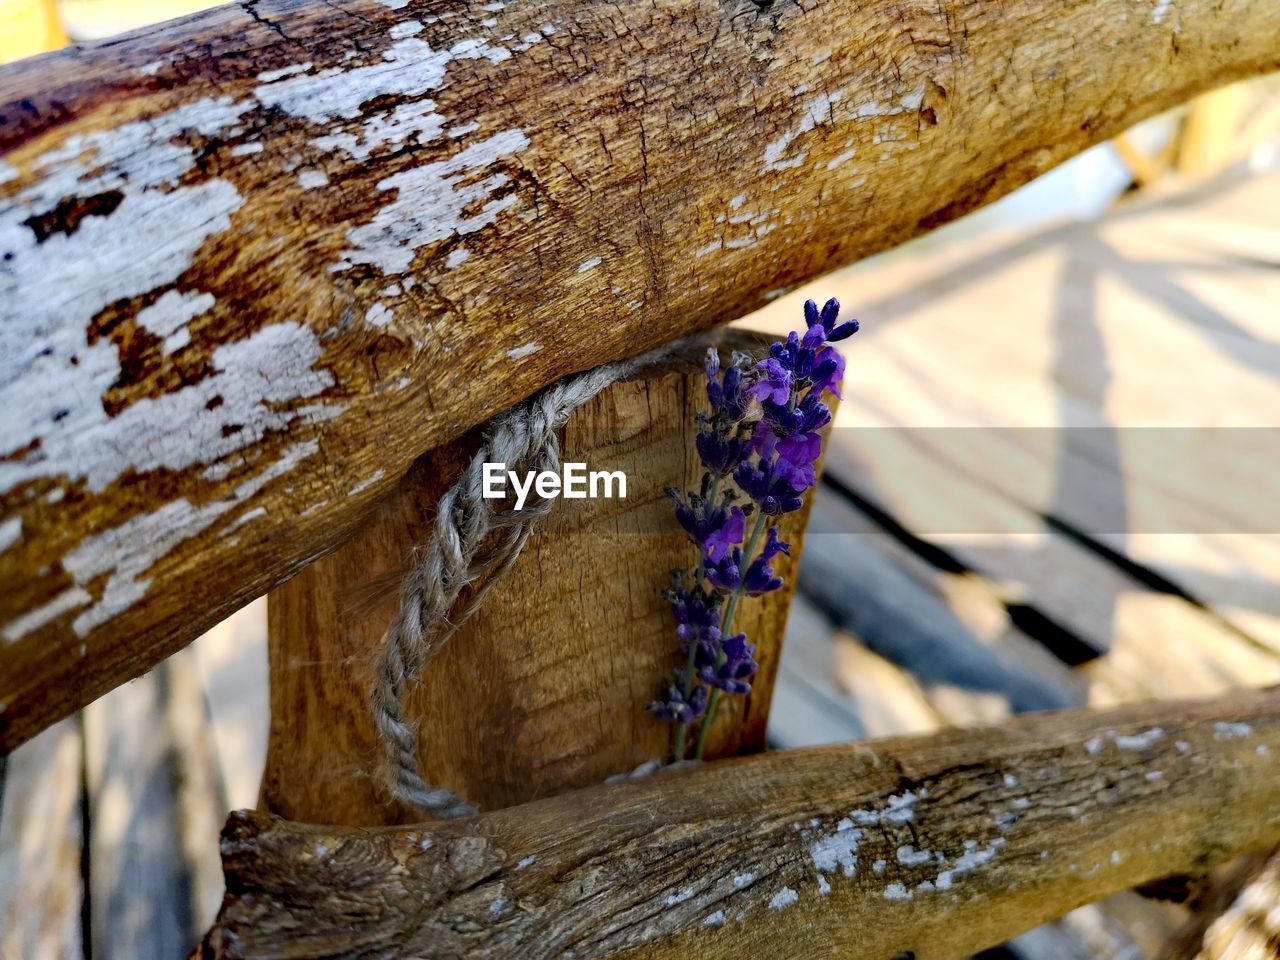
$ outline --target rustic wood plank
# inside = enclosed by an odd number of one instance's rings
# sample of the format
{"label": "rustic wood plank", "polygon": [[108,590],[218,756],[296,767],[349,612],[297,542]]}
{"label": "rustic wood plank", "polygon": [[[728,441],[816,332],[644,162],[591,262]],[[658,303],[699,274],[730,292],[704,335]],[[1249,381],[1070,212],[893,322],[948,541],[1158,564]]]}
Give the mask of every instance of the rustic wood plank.
{"label": "rustic wood plank", "polygon": [[[706,408],[701,347],[644,376],[614,385],[573,414],[562,433],[562,458],[627,475],[627,498],[560,501],[474,617],[449,642],[407,698],[408,715],[420,723],[420,762],[427,781],[451,787],[484,810],[512,805],[595,783],[668,753],[671,728],[645,712],[680,657],[668,605],[661,597],[673,569],[692,567],[696,554],[674,519],[666,487],[696,488],[703,469],[694,452],[695,413]],[[375,517],[352,541],[273,592],[269,598],[271,725],[260,806],[294,820],[355,825],[414,822],[422,813],[387,802],[381,752],[368,702],[381,639],[394,614],[395,593],[373,613],[343,610],[360,585],[402,571],[415,545],[431,532],[436,502],[472,453],[463,443],[425,457]],[[749,697],[723,697],[708,746],[709,756],[754,752],[764,748],[767,717],[808,509],[786,516],[780,536],[792,544],[792,557],[774,568],[788,583],[782,590],[743,604],[734,622],[757,646],[758,671]],[[723,349],[762,349],[765,338],[736,334]]]}
{"label": "rustic wood plank", "polygon": [[78,720],[70,718],[55,725],[8,757],[0,774],[0,958],[18,960],[74,960],[83,956],[81,922],[82,901],[81,848],[82,833],[81,738]]}
{"label": "rustic wood plank", "polygon": [[5,331],[0,397],[8,413],[0,445],[4,656],[0,661],[0,749],[10,749],[58,717],[143,670],[348,537],[373,502],[391,491],[416,457],[564,374],[742,315],[772,292],[957,217],[1143,118],[1217,84],[1277,68],[1280,24],[1269,0],[1189,0],[1149,14],[1128,0],[1029,0],[1012,10],[998,0],[756,5],[752,0],[664,0],[646,5],[594,2],[410,5],[394,0],[248,0],[96,47],[78,47],[0,70],[0,329]]}
{"label": "rustic wood plank", "polygon": [[210,828],[220,811],[218,792],[212,788],[213,770],[202,725],[204,705],[198,691],[194,663],[185,652],[135,681],[94,702],[83,712],[88,799],[88,835],[85,840],[90,866],[90,928],[95,955],[159,960],[181,954],[199,934],[200,924],[217,898],[219,883],[207,872],[216,847]]}
{"label": "rustic wood plank", "polygon": [[779,955],[884,959],[906,949],[925,959],[976,950],[1109,893],[1280,839],[1280,784],[1272,759],[1280,746],[1280,692],[1236,693],[1225,699],[1019,717],[1000,727],[770,754],[580,792],[447,824],[384,829],[330,828],[292,824],[257,813],[235,814],[223,835],[229,897],[203,948],[206,957],[628,957]]}

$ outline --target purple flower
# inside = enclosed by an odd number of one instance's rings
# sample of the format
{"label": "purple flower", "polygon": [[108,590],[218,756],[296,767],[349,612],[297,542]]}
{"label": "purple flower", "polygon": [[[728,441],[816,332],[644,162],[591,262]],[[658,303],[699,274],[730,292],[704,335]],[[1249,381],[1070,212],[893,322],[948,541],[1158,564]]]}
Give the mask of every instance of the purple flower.
{"label": "purple flower", "polygon": [[701,717],[707,705],[707,688],[700,685],[695,686],[687,698],[678,683],[668,682],[665,696],[662,699],[648,703],[646,709],[660,719],[673,723],[688,724]]}
{"label": "purple flower", "polygon": [[779,553],[789,554],[789,544],[779,540],[776,526],[771,526],[768,531],[765,545],[760,555],[751,562],[743,579],[743,590],[747,595],[756,596],[775,591],[783,586],[782,579],[775,576],[770,561]]}
{"label": "purple flower", "polygon": [[837,325],[835,323],[841,306],[836,298],[831,298],[824,305],[820,313],[814,300],[805,301],[804,312],[807,327],[811,329],[820,325],[824,332],[826,341],[834,342],[845,339],[858,331],[860,325],[856,319]]}
{"label": "purple flower", "polygon": [[764,375],[751,389],[752,395],[763,401],[784,405],[790,401],[794,380],[791,368],[784,362],[774,357],[760,361],[756,368]]}
{"label": "purple flower", "polygon": [[727,594],[733,593],[738,587],[741,581],[742,552],[740,548],[734,548],[731,552],[718,559],[708,556],[704,558],[704,568],[708,582],[715,588]]}
{"label": "purple flower", "polygon": [[811,464],[807,471],[797,469],[787,461],[779,457],[760,460],[757,466],[747,463],[740,465],[734,476],[735,482],[751,499],[757,503],[764,514],[773,516],[798,510],[802,506],[801,495],[813,483],[814,472]]}
{"label": "purple flower", "polygon": [[834,348],[827,346],[817,356],[811,378],[813,394],[819,394],[828,391],[839,397],[841,396],[840,387],[845,367],[844,357]]}
{"label": "purple flower", "polygon": [[722,660],[717,667],[703,667],[700,672],[701,679],[712,686],[731,694],[748,694],[752,688],[750,682],[759,667],[754,658],[755,646],[746,642],[746,635],[741,633],[722,641]]}
{"label": "purple flower", "polygon": [[672,493],[677,502],[676,518],[694,544],[700,547],[714,560],[722,559],[733,545],[741,543],[745,532],[745,517],[741,508],[734,506],[730,508],[723,506],[712,508],[708,502],[699,498],[691,498],[692,503],[687,503],[676,493]]}

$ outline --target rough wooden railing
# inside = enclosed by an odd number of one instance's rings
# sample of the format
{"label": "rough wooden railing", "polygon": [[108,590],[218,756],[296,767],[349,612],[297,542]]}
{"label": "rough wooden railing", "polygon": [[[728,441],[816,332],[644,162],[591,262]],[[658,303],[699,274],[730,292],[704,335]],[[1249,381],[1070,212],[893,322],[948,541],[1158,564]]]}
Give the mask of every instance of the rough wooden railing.
{"label": "rough wooden railing", "polygon": [[1280,8],[1271,0],[874,0],[803,5],[785,0],[666,0],[625,4],[579,0],[470,4],[403,0],[248,0],[162,27],[0,69],[0,718],[0,751],[13,748],[53,721],[144,669],[343,540],[418,456],[562,375],[736,317],[802,280],[941,224],[1016,187],[1082,149],[1194,93],[1280,65]]}
{"label": "rough wooden railing", "polygon": [[966,955],[1105,895],[1174,874],[1199,872],[1225,858],[1280,842],[1280,690],[1196,702],[1146,704],[1111,710],[1025,716],[1000,726],[749,757],[565,795],[447,824],[375,829],[305,826],[250,812],[234,814],[222,837],[228,896],[202,951],[209,958],[376,957],[454,958],[744,957],[946,958]]}

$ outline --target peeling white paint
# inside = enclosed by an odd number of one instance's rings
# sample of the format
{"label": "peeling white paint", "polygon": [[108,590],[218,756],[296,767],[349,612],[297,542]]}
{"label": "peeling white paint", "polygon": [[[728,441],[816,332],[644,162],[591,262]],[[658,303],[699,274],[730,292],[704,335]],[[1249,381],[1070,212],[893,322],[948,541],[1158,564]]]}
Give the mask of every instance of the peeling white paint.
{"label": "peeling white paint", "polygon": [[667,896],[665,900],[666,906],[673,906],[693,898],[694,892],[692,888],[687,888],[675,892]]}
{"label": "peeling white paint", "polygon": [[279,458],[253,477],[239,484],[231,497],[196,506],[184,498],[169,503],[157,510],[135,516],[117,527],[86,538],[62,559],[63,568],[74,577],[78,586],[87,587],[103,574],[110,574],[98,601],[73,621],[73,629],[81,637],[128,610],[148,592],[152,580],[145,576],[155,564],[183,542],[201,533],[237,505],[255,494],[273,480],[291,471],[297,464],[318,452],[320,446],[314,440],[291,445]]}
{"label": "peeling white paint", "polygon": [[257,75],[257,79],[262,83],[271,83],[289,76],[304,73],[312,68],[313,64],[311,61],[290,65],[277,69],[262,72]]}
{"label": "peeling white paint", "polygon": [[1191,751],[1191,747],[1189,743],[1183,740],[1179,740],[1175,742],[1175,746],[1178,752],[1183,755],[1188,755]]}
{"label": "peeling white paint", "polygon": [[299,172],[298,177],[299,184],[305,189],[314,189],[328,185],[329,179],[327,175],[324,171],[312,168],[308,168]]}
{"label": "peeling white paint", "polygon": [[740,889],[747,887],[756,880],[756,874],[752,872],[747,872],[742,874],[736,875],[732,878],[732,882],[735,888]]}
{"label": "peeling white paint", "polygon": [[863,831],[854,827],[851,821],[846,819],[841,821],[834,833],[821,837],[810,844],[809,853],[815,868],[819,873],[833,872],[839,868],[846,877],[852,877],[856,871],[858,846],[864,835]]}
{"label": "peeling white paint", "polygon": [[490,916],[496,918],[501,914],[506,905],[506,901],[502,898],[496,898],[490,905]]}
{"label": "peeling white paint", "polygon": [[139,68],[141,73],[146,76],[155,76],[167,64],[162,60],[156,60],[148,63]]}
{"label": "peeling white paint", "polygon": [[394,25],[389,29],[388,34],[392,39],[397,40],[417,35],[422,32],[424,28],[421,22],[414,20],[406,20]]}
{"label": "peeling white paint", "polygon": [[883,892],[884,899],[892,901],[906,901],[914,899],[913,893],[907,889],[902,883],[896,882],[886,886]]}
{"label": "peeling white paint", "polygon": [[469,259],[471,255],[469,250],[465,248],[456,248],[450,252],[446,258],[445,263],[447,269],[454,269]]}
{"label": "peeling white paint", "polygon": [[377,482],[385,476],[385,469],[379,467],[373,474],[353,487],[349,492],[350,496],[357,495]]}
{"label": "peeling white paint", "polygon": [[1110,734],[1117,748],[1123,750],[1144,750],[1150,748],[1164,736],[1164,732],[1161,728],[1157,727],[1136,735],[1122,735]]}
{"label": "peeling white paint", "polygon": [[417,249],[455,235],[468,235],[494,222],[500,213],[518,201],[513,194],[495,198],[492,194],[511,179],[501,172],[478,180],[475,175],[497,160],[523,150],[530,143],[522,131],[512,128],[473,144],[452,157],[401,172],[378,183],[380,191],[397,190],[397,199],[382,207],[371,223],[350,230],[347,237],[354,247],[344,253],[346,264],[365,263],[374,265],[388,275],[407,271]]}
{"label": "peeling white paint", "polygon": [[234,519],[226,528],[228,533],[238,529],[251,521],[267,515],[267,511],[265,507],[258,507],[249,510]]}
{"label": "peeling white paint", "polygon": [[392,321],[394,317],[394,312],[384,304],[376,303],[371,306],[366,312],[365,317],[365,322],[375,327],[383,327]]}
{"label": "peeling white paint", "polygon": [[149,307],[138,312],[136,322],[163,341],[162,352],[168,355],[186,345],[190,339],[187,325],[191,319],[208,311],[215,303],[214,295],[204,292],[170,290]]}
{"label": "peeling white paint", "polygon": [[904,845],[897,848],[896,855],[898,862],[907,866],[916,866],[929,863],[933,860],[931,852],[927,850],[917,851],[913,845]]}
{"label": "peeling white paint", "polygon": [[826,169],[829,171],[836,169],[854,157],[858,152],[857,148],[850,148],[835,157],[826,164]]}
{"label": "peeling white paint", "polygon": [[1159,25],[1165,18],[1172,6],[1172,0],[1156,0],[1152,13],[1152,22]]}
{"label": "peeling white paint", "polygon": [[578,266],[577,271],[579,273],[587,272],[599,266],[603,261],[601,257],[594,257],[585,261]]}
{"label": "peeling white paint", "polygon": [[769,901],[769,908],[773,910],[782,910],[796,903],[799,898],[797,893],[793,888],[783,886]]}
{"label": "peeling white paint", "polygon": [[718,927],[723,925],[726,921],[726,916],[724,910],[716,910],[702,921],[704,926],[713,927]]}
{"label": "peeling white paint", "polygon": [[507,351],[507,357],[512,360],[517,360],[522,359],[535,353],[542,349],[542,344],[534,342]]}
{"label": "peeling white paint", "polygon": [[16,543],[21,535],[23,521],[21,516],[12,516],[0,524],[0,552],[6,551]]}
{"label": "peeling white paint", "polygon": [[832,93],[820,95],[809,102],[797,126],[766,146],[764,154],[764,172],[783,170],[800,165],[808,154],[806,150],[791,160],[783,161],[783,156],[792,142],[798,137],[831,119],[832,105],[843,97],[843,90],[838,90]]}
{"label": "peeling white paint", "polygon": [[538,858],[537,855],[530,855],[523,858],[517,863],[516,868],[517,870],[524,869],[536,862]]}
{"label": "peeling white paint", "polygon": [[234,145],[231,150],[232,157],[240,157],[258,154],[263,152],[265,146],[260,142],[251,142]]}
{"label": "peeling white paint", "polygon": [[53,621],[64,614],[92,602],[92,596],[78,586],[63,591],[46,604],[29,611],[7,624],[0,633],[6,641],[12,643]]}
{"label": "peeling white paint", "polygon": [[1092,755],[1096,755],[1100,754],[1103,746],[1103,742],[1101,738],[1095,737],[1086,741],[1084,745],[1086,752]]}
{"label": "peeling white paint", "polygon": [[1253,734],[1254,729],[1250,724],[1241,722],[1234,722],[1218,721],[1214,724],[1216,740],[1230,740],[1247,737]]}

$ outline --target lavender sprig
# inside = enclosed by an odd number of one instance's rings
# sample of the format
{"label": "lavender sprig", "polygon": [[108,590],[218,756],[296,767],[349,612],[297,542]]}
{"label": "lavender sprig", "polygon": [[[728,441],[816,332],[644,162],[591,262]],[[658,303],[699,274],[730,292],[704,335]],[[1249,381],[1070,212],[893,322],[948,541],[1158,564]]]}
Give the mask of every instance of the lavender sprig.
{"label": "lavender sprig", "polygon": [[[784,586],[771,565],[777,554],[789,554],[789,545],[779,539],[777,518],[801,508],[803,494],[816,483],[816,463],[822,453],[820,431],[832,418],[823,398],[828,392],[838,397],[845,361],[831,345],[857,332],[857,320],[838,323],[839,304],[833,297],[820,310],[812,300],[804,303],[806,330],[771,344],[768,357],[756,363],[739,353],[722,369],[718,352],[709,349],[705,367],[710,411],[698,414],[696,448],[704,469],[698,492],[671,490],[676,517],[700,555],[691,586],[686,587],[684,571],[673,571],[673,588],[663,594],[671,604],[684,658],[663,698],[648,705],[650,712],[676,725],[673,760],[685,760],[689,727],[700,723],[694,757],[701,759],[721,694],[746,695],[759,665],[745,633],[732,633],[733,620],[742,598],[765,595]],[[744,495],[751,502],[741,507],[734,502]],[[743,546],[748,519],[752,528]]]}

